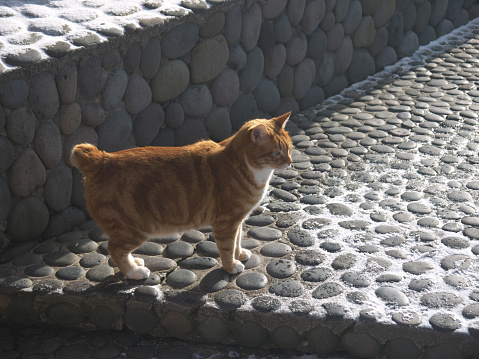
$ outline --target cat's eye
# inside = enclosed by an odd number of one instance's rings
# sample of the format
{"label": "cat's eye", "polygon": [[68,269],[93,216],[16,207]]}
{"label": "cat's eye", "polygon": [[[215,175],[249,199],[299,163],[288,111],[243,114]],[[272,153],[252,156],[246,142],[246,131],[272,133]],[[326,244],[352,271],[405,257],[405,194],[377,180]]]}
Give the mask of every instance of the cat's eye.
{"label": "cat's eye", "polygon": [[278,151],[273,151],[272,153],[274,157],[280,157],[280,152]]}

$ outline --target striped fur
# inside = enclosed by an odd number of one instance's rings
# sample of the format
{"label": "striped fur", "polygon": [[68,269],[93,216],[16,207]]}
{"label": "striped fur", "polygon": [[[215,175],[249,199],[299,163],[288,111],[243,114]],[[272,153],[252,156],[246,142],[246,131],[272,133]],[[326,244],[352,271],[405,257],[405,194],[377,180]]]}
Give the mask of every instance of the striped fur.
{"label": "striped fur", "polygon": [[241,248],[241,223],[262,198],[273,170],[285,168],[291,163],[291,140],[284,127],[290,113],[270,120],[258,119],[247,122],[236,134],[218,144],[209,140],[182,147],[142,147],[111,153],[99,150],[91,144],[81,144],[74,147],[70,161],[84,176],[86,205],[91,216],[109,237],[108,250],[115,263],[126,276],[133,279],[147,278],[151,272],[143,265],[143,260],[131,257],[131,252],[153,236],[161,236],[211,225],[220,254],[223,268],[232,275],[245,269],[241,262],[249,258],[250,252]]}

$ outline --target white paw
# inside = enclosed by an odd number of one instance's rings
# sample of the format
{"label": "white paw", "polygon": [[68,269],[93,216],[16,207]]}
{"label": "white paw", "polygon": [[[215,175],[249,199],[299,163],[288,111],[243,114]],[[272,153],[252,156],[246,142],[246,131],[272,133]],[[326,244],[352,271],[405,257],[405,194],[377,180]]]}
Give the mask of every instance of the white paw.
{"label": "white paw", "polygon": [[139,266],[144,266],[144,260],[141,258],[134,258],[134,262]]}
{"label": "white paw", "polygon": [[150,270],[147,268],[143,266],[138,266],[138,267],[131,269],[126,275],[129,279],[138,280],[144,279],[149,277],[150,275]]}
{"label": "white paw", "polygon": [[232,272],[232,274],[236,274],[242,272],[244,269],[245,268],[243,264],[239,261],[235,261],[235,267],[233,267]]}
{"label": "white paw", "polygon": [[246,258],[242,260],[245,261],[249,259],[252,256],[252,252],[251,251],[247,249],[243,249],[243,252],[244,256],[242,257]]}

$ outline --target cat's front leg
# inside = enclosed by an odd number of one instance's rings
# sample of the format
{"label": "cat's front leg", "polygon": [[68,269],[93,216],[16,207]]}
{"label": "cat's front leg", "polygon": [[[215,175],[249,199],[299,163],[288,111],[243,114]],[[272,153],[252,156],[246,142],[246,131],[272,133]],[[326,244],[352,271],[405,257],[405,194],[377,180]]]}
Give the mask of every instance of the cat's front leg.
{"label": "cat's front leg", "polygon": [[215,226],[213,228],[213,233],[215,237],[215,241],[217,245],[224,270],[231,274],[236,274],[241,272],[244,270],[244,266],[239,260],[235,259],[235,254],[236,240],[240,226],[238,225],[232,225],[228,223],[227,225]]}
{"label": "cat's front leg", "polygon": [[252,254],[250,250],[242,248],[241,243],[243,235],[242,225],[240,225],[236,237],[235,254],[235,258],[241,261],[245,261],[249,259],[250,258]]}

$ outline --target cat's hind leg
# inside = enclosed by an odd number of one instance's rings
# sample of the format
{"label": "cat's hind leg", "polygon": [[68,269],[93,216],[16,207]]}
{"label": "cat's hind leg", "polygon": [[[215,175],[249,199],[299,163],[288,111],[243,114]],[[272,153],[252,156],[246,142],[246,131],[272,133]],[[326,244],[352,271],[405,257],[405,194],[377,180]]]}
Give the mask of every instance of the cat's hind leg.
{"label": "cat's hind leg", "polygon": [[251,256],[252,254],[250,250],[242,248],[241,243],[243,235],[242,225],[240,225],[238,231],[237,230],[235,249],[235,258],[241,260],[239,261],[244,261],[248,260]]}
{"label": "cat's hind leg", "polygon": [[144,260],[140,258],[134,258],[131,253],[134,250],[140,246],[148,238],[146,238],[132,242],[131,239],[115,237],[110,236],[110,239],[108,245],[108,251],[114,262],[118,267],[122,273],[126,275],[130,279],[139,280],[148,278],[150,274],[150,270],[144,266]]}

